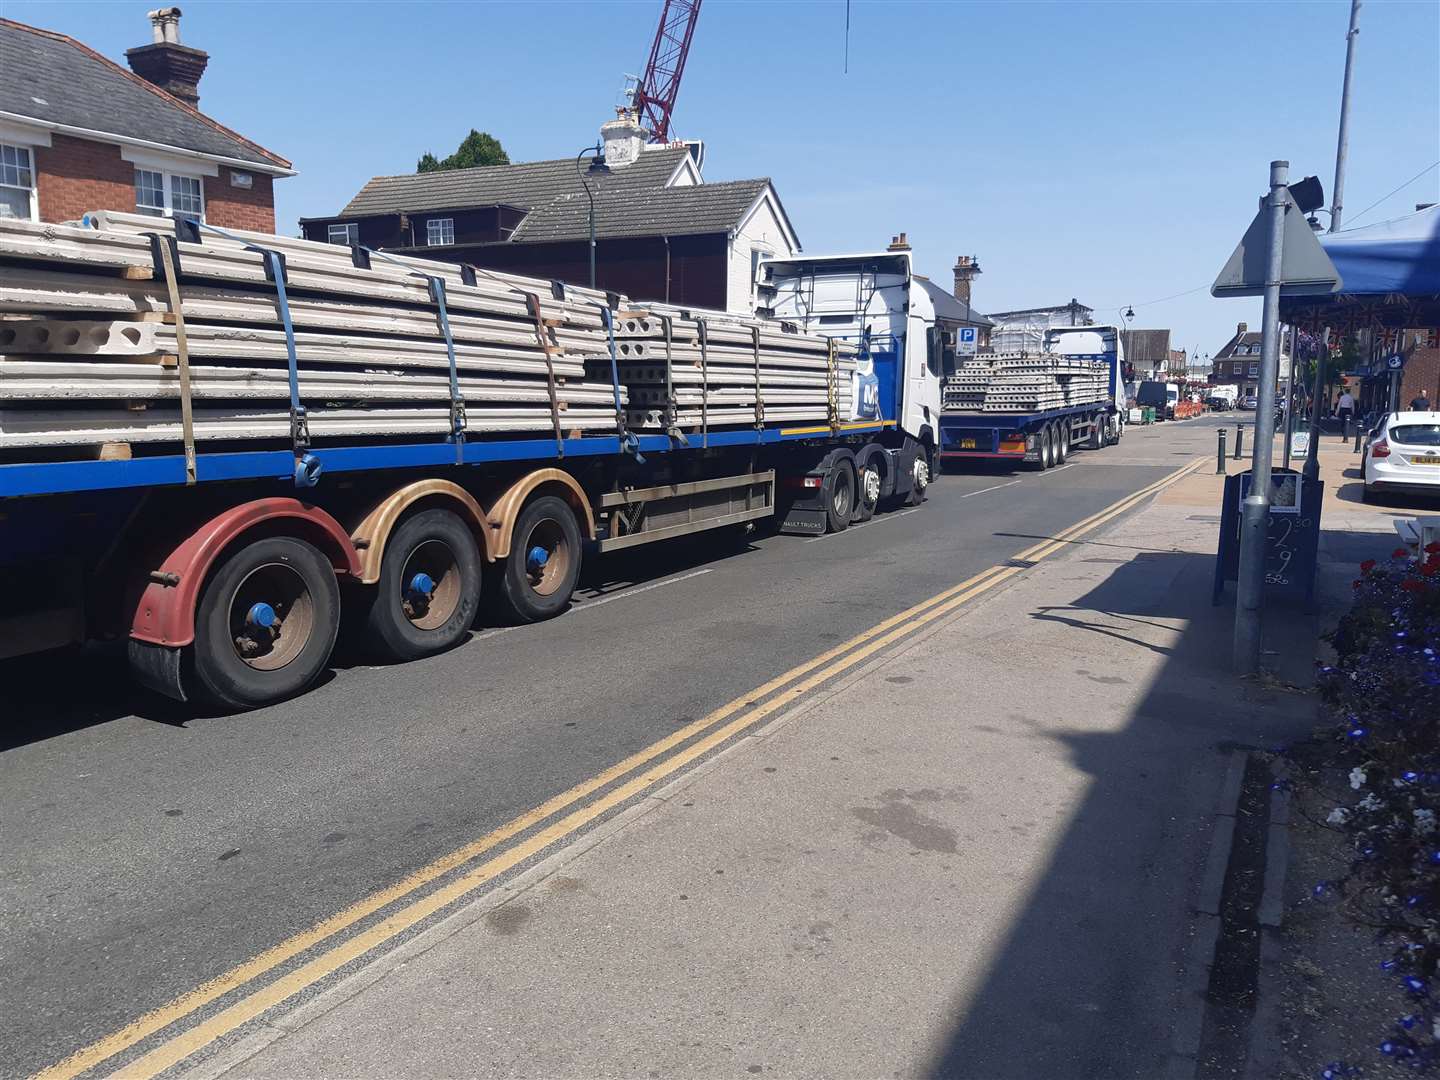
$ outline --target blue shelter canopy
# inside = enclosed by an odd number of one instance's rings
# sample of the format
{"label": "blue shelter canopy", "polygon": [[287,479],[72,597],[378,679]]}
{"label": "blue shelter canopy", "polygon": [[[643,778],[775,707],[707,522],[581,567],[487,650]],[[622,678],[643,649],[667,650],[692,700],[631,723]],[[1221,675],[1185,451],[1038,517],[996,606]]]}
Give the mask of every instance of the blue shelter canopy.
{"label": "blue shelter canopy", "polygon": [[1282,305],[1282,317],[1293,321],[1332,325],[1378,325],[1394,327],[1431,327],[1440,325],[1440,204],[1391,221],[1321,236],[1321,243],[1343,280],[1339,292],[1333,295],[1287,298]]}

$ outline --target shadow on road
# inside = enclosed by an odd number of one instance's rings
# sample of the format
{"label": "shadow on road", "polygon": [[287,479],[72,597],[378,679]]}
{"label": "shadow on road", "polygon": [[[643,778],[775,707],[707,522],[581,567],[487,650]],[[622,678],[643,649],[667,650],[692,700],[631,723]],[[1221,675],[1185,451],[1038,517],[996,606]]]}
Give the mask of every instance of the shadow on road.
{"label": "shadow on road", "polygon": [[[927,1072],[945,1078],[1150,1078],[1164,1075],[1174,1036],[1176,991],[1188,957],[1197,880],[1208,848],[1210,822],[1228,751],[1238,746],[1266,748],[1307,732],[1315,719],[1313,698],[1281,687],[1309,672],[1314,619],[1294,610],[1274,611],[1266,621],[1266,643],[1295,641],[1275,681],[1237,679],[1229,674],[1234,602],[1210,606],[1213,555],[1143,551],[1118,563],[1109,578],[1071,605],[1037,608],[1030,618],[1072,629],[1077,660],[1095,653],[1093,637],[1107,638],[1106,658],[1151,668],[1157,655],[1164,663],[1120,729],[1072,716],[1063,724],[1032,717],[1035,734],[1060,742],[1091,783],[1055,850],[957,1027],[936,1050]],[[1046,647],[1045,664],[1064,664],[1063,651]],[[1094,681],[1121,684],[1132,680],[1108,674]]]}
{"label": "shadow on road", "polygon": [[[4,723],[0,725],[0,752],[131,716],[182,730],[188,721],[204,716],[227,715],[193,703],[176,702],[136,685],[130,677],[123,642],[61,649],[0,662],[0,687],[4,687]],[[588,552],[575,595],[580,602],[622,593],[706,565],[712,565],[756,551],[754,544],[774,530],[743,530],[736,527],[600,556]],[[357,646],[355,637],[342,633],[330,666],[317,686],[336,678],[336,672],[381,663]],[[478,631],[507,624],[483,604],[474,628]],[[469,639],[455,648],[469,647]]]}

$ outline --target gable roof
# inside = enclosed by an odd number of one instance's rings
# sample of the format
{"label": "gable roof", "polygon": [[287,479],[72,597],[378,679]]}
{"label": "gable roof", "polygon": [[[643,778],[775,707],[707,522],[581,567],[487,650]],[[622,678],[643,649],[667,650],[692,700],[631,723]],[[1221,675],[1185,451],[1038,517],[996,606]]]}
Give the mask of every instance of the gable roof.
{"label": "gable roof", "polygon": [[[772,186],[768,178],[666,188],[613,187],[606,176],[595,185],[596,236],[602,238],[691,235],[728,232],[739,225],[755,202]],[[589,200],[583,193],[561,195],[533,211],[518,225],[509,243],[532,243],[588,240]]]}
{"label": "gable roof", "polygon": [[1234,356],[1238,347],[1242,345],[1251,346],[1259,346],[1262,342],[1263,333],[1256,331],[1249,331],[1235,334],[1230,340],[1212,359],[1216,361],[1228,359]]}
{"label": "gable roof", "polygon": [[[339,216],[362,216],[401,212],[415,212],[505,204],[530,211],[561,196],[575,194],[584,198],[584,186],[579,175],[587,166],[573,157],[501,166],[485,166],[425,173],[372,177],[341,211]],[[615,191],[663,187],[680,167],[690,151],[682,146],[642,152],[633,163],[613,169],[595,184],[599,189]]]}
{"label": "gable roof", "polygon": [[912,277],[920,284],[930,298],[938,318],[980,327],[992,327],[996,324],[990,319],[939,286],[923,275],[916,274]]}
{"label": "gable roof", "polygon": [[288,172],[292,163],[228,128],[71,37],[0,18],[0,113],[50,129],[73,129],[244,162]]}

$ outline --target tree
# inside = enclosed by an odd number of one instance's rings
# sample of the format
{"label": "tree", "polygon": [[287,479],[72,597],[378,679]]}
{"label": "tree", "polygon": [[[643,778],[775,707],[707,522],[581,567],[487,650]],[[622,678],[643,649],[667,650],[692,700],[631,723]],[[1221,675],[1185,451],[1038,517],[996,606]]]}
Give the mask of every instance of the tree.
{"label": "tree", "polygon": [[428,150],[417,162],[417,173],[459,169],[480,166],[508,165],[510,161],[500,142],[490,134],[472,129],[452,155],[438,160]]}

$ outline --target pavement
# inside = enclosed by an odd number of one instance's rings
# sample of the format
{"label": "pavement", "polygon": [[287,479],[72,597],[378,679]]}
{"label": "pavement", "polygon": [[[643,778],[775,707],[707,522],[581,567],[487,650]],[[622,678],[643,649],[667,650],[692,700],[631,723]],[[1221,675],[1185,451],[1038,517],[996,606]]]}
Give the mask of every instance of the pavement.
{"label": "pavement", "polygon": [[[0,756],[6,843],[0,858],[9,1043],[0,1073],[28,1073],[100,1039],[51,1075],[420,1076],[842,1075],[1024,1077],[1205,1075],[1205,954],[1195,948],[1222,796],[1238,750],[1269,747],[1308,732],[1315,708],[1306,694],[1317,616],[1295,609],[1266,614],[1267,677],[1240,681],[1229,674],[1231,603],[1209,604],[1220,505],[1212,420],[1133,430],[1122,444],[1054,473],[944,477],[927,507],[819,542],[767,537],[717,564],[679,550],[591,578],[574,612],[544,627],[485,629],[469,647],[404,669],[343,669],[313,696],[246,717],[182,719],[143,709],[84,722],[93,698],[79,685],[54,722]],[[1352,512],[1378,531],[1384,513],[1348,499],[1340,476],[1327,493],[1321,570],[1337,575]]]}

